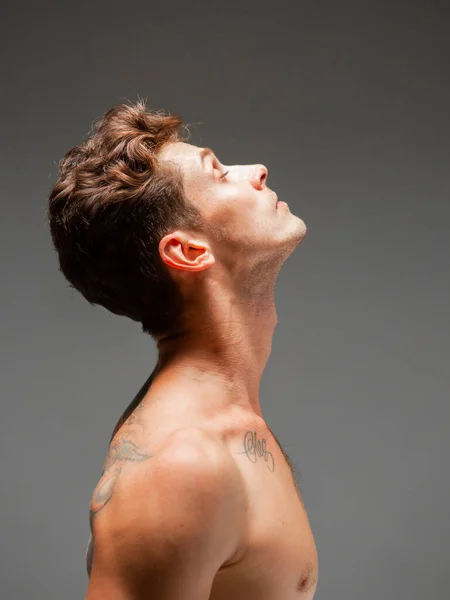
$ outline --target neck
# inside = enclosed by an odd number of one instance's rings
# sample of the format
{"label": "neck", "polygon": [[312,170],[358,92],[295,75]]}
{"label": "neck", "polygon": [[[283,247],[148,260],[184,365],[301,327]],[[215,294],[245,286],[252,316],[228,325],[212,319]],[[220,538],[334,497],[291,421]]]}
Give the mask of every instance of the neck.
{"label": "neck", "polygon": [[274,297],[274,281],[270,282],[266,281],[258,290],[252,289],[251,293],[231,294],[217,286],[217,282],[204,284],[211,289],[202,291],[203,303],[196,302],[195,312],[191,311],[191,326],[175,336],[169,336],[158,341],[158,370],[160,374],[169,375],[172,382],[183,380],[183,386],[193,383],[198,389],[199,398],[203,390],[208,397],[208,409],[228,408],[230,404],[238,405],[245,410],[262,417],[259,396],[260,381],[271,351],[273,334],[277,323],[277,316]]}

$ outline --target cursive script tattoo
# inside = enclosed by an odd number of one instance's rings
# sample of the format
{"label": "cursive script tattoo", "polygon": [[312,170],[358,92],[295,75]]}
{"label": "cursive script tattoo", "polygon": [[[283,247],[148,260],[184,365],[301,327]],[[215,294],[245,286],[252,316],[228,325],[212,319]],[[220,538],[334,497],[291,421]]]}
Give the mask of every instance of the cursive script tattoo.
{"label": "cursive script tattoo", "polygon": [[258,440],[256,431],[247,431],[244,436],[243,445],[245,451],[239,454],[246,454],[247,457],[251,462],[256,463],[258,455],[267,463],[266,465],[269,471],[273,472],[275,468],[275,464],[273,455],[266,447],[267,443],[265,438]]}

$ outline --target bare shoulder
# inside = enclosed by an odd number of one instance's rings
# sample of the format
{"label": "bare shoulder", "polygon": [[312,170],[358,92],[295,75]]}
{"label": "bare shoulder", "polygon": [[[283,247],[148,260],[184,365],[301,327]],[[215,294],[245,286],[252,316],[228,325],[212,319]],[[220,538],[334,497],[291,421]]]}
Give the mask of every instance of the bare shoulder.
{"label": "bare shoulder", "polygon": [[[188,513],[182,516],[185,532],[190,524],[196,536],[200,522],[215,522],[219,528],[222,527],[230,533],[230,544],[235,546],[233,523],[237,534],[242,529],[246,512],[245,489],[241,474],[230,454],[220,442],[208,431],[200,428],[187,427],[176,430],[172,433],[156,455],[143,470],[136,470],[131,483],[134,490],[141,490],[146,499],[149,481],[156,497],[165,497],[173,502],[174,494],[179,494],[180,506],[173,505],[175,510],[182,508]],[[168,506],[168,515],[175,519],[175,515]],[[222,545],[225,541],[223,530],[221,535]]]}
{"label": "bare shoulder", "polygon": [[187,572],[203,567],[208,582],[222,565],[232,562],[239,549],[244,535],[246,510],[243,487],[238,470],[227,452],[216,439],[205,430],[194,428],[183,428],[172,433],[154,456],[130,440],[121,439],[117,450],[107,462],[103,477],[93,496],[91,507],[91,521],[94,543],[91,583],[94,587],[101,581],[115,581],[117,585],[132,572],[137,578],[141,572],[150,573],[148,565],[154,564],[158,570],[169,564]]}
{"label": "bare shoulder", "polygon": [[242,483],[239,472],[229,453],[211,433],[204,429],[196,427],[187,427],[179,428],[170,433],[157,448],[152,448],[142,436],[130,427],[124,427],[111,441],[100,479],[93,493],[90,506],[91,524],[111,500],[120,493],[126,495],[129,502],[127,487],[131,486],[135,492],[145,485],[150,477],[154,483],[156,478],[179,478],[172,483],[180,485],[188,482],[190,476],[198,477],[202,475],[221,485],[228,485],[231,491],[234,485],[237,493]]}

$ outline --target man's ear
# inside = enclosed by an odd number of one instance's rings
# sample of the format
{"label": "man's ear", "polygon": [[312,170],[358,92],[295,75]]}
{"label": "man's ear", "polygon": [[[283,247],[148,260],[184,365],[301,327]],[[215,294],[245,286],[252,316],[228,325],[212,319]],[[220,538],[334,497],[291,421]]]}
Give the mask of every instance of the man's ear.
{"label": "man's ear", "polygon": [[215,264],[215,259],[208,244],[204,241],[200,239],[196,239],[183,232],[177,231],[169,233],[161,239],[159,245],[159,251],[161,258],[166,265],[176,269],[195,272],[204,270]]}

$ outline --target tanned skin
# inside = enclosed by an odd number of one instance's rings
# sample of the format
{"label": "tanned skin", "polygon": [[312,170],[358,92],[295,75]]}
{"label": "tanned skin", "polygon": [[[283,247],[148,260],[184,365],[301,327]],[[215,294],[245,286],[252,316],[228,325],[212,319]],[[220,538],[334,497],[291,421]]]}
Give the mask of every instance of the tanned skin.
{"label": "tanned skin", "polygon": [[[131,429],[138,427],[145,431],[145,421],[142,417],[142,411],[143,407],[142,400],[147,393],[158,370],[158,365],[120,418],[113,432],[110,445],[100,479],[93,493],[90,509],[90,526],[92,531],[95,517],[108,503],[112,498],[117,481],[122,471],[130,462],[139,463],[147,461],[153,456],[137,445],[135,441],[129,439]],[[250,462],[255,463],[259,460],[265,462],[268,470],[273,473],[277,467],[273,454],[268,448],[267,438],[258,438],[258,432],[249,430],[243,435],[242,443],[243,451],[236,454],[244,454]],[[273,432],[269,429],[284,456],[292,474],[292,479],[302,504],[304,504],[296,476],[300,477],[288,455]],[[89,541],[86,559],[87,569],[89,576],[92,568],[94,545],[92,536]],[[123,436],[113,439],[122,427],[124,431]]]}
{"label": "tanned skin", "polygon": [[[179,427],[195,425],[197,419],[206,423],[214,415],[229,423],[231,415],[237,415],[243,424],[242,445],[238,452],[254,465],[261,461],[274,477],[277,469],[274,441],[279,445],[295,481],[292,463],[263,419],[259,398],[261,377],[271,351],[273,334],[277,321],[275,302],[275,283],[282,265],[306,235],[306,227],[303,221],[291,213],[286,203],[277,201],[277,196],[267,185],[267,169],[262,165],[223,165],[210,148],[201,148],[182,142],[167,143],[159,154],[160,161],[176,165],[182,173],[185,194],[199,209],[210,227],[207,232],[180,230],[170,232],[159,241],[159,254],[186,298],[186,325],[182,331],[160,337],[157,344],[159,361],[163,364],[159,387],[159,398],[167,399],[166,390],[170,388],[179,400],[171,400],[170,410],[159,412],[165,420],[176,414]],[[147,405],[147,393],[152,382],[152,375],[125,412],[115,429],[101,478],[93,495],[91,509],[91,525],[98,525],[108,509],[113,507],[123,482],[135,467],[145,469],[151,456],[148,452],[152,431],[146,431],[144,409]],[[234,473],[230,468],[226,476],[232,482]],[[215,445],[213,441],[209,451],[214,452]],[[265,437],[262,430],[272,433]]]}

